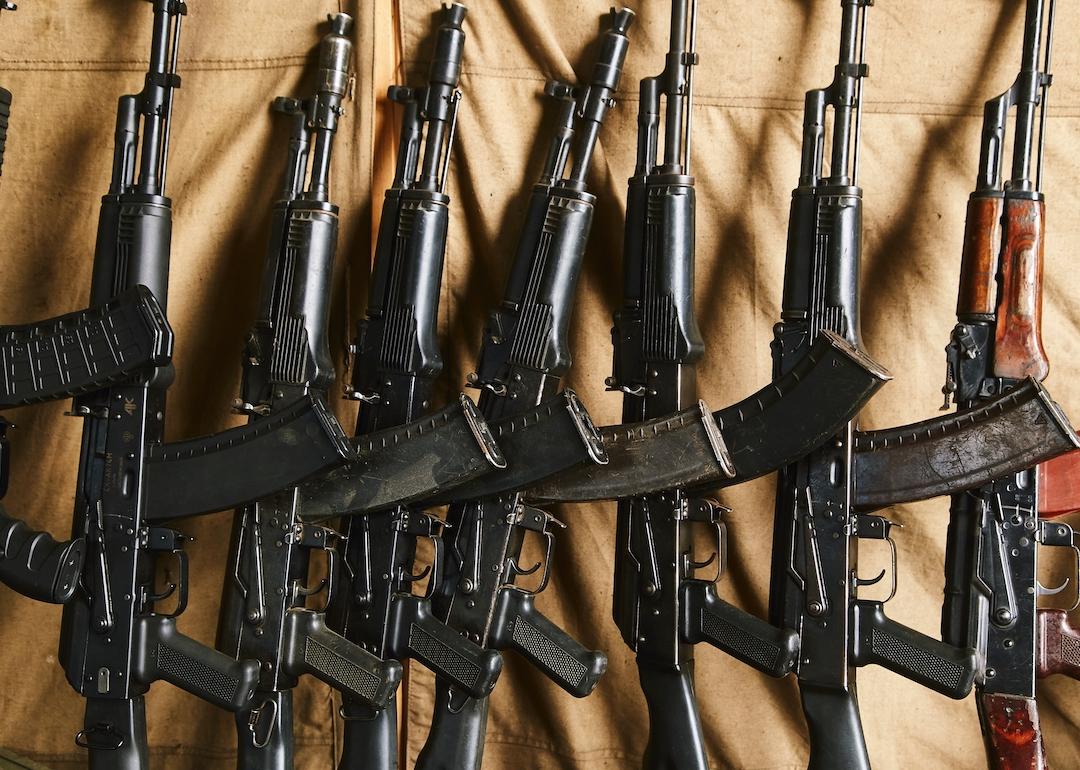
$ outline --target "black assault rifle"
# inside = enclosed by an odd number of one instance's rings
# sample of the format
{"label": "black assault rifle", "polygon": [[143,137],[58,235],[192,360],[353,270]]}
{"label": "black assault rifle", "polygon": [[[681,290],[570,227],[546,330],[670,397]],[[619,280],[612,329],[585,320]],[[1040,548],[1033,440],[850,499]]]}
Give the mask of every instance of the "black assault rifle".
{"label": "black assault rifle", "polygon": [[[385,661],[327,628],[323,612],[306,608],[307,597],[325,590],[327,602],[333,594],[337,531],[302,519],[301,494],[293,487],[245,507],[235,513],[217,637],[217,648],[240,660],[251,659],[262,664],[253,707],[236,713],[239,767],[287,770],[293,766],[292,691],[302,674],[314,676],[376,709],[386,705],[401,678],[400,664]],[[257,427],[309,395],[324,400],[335,375],[326,332],[338,231],[338,207],[329,201],[329,178],[333,142],[350,84],[352,19],[343,13],[330,17],[330,30],[321,41],[316,94],[308,100],[277,98],[273,107],[293,120],[282,195],[275,205],[263,276],[258,318],[244,350],[242,393],[235,406]],[[330,574],[314,587],[308,587],[310,552],[325,551]]]}
{"label": "black assault rifle", "polygon": [[[86,539],[87,553],[76,596],[64,606],[59,656],[70,684],[87,699],[85,724],[76,741],[89,750],[91,768],[145,768],[147,755],[143,696],[153,681],[164,679],[210,702],[236,712],[249,706],[260,674],[257,661],[240,662],[179,634],[174,619],[186,607],[188,583],[184,536],[162,521],[237,507],[263,498],[354,457],[354,450],[321,399],[309,393],[257,423],[192,440],[163,445],[164,395],[173,375],[171,365],[146,372],[136,383],[115,385],[77,398],[73,413],[85,419],[73,533]],[[120,98],[111,188],[102,201],[90,304],[99,309],[123,291],[145,286],[164,303],[167,292],[172,203],[164,195],[173,92],[180,84],[176,71],[180,25],[188,6],[177,0],[153,0],[154,20],[150,65],[142,93]],[[173,554],[178,567],[177,579],[162,590],[156,588],[155,565],[158,554]],[[157,606],[171,596],[176,598],[172,611],[160,611]]]}
{"label": "black assault rifle", "polygon": [[[127,291],[103,306],[28,325],[0,326],[0,409],[66,398],[122,381],[149,365],[167,365],[172,349],[172,334],[154,297],[144,286]],[[0,505],[0,581],[31,599],[62,604],[74,594],[86,547],[81,537],[57,543],[50,534],[33,530],[20,520],[9,516]],[[0,416],[0,500],[6,493],[9,482],[11,450],[7,432],[13,425]],[[0,170],[6,148],[12,93],[0,87]],[[0,2],[0,10],[16,10],[15,3]]]}
{"label": "black assault rifle", "polygon": [[[502,483],[543,478],[529,473],[545,467],[568,467],[561,459],[575,454],[573,465],[584,460],[582,447],[594,461],[603,461],[602,447],[585,411],[573,396],[560,401],[561,381],[571,362],[567,340],[574,293],[592,220],[595,197],[587,191],[585,182],[602,121],[611,106],[629,43],[626,34],[634,18],[631,10],[612,11],[611,26],[602,36],[600,54],[588,86],[581,88],[551,82],[545,92],[560,103],[559,127],[550,148],[539,183],[534,188],[502,303],[486,324],[479,364],[469,383],[482,389],[480,409],[493,424],[501,446],[510,454],[504,439],[520,428],[560,413],[572,417],[571,433],[559,443],[522,447],[529,468],[518,468],[512,458]],[[448,517],[454,538],[432,599],[437,616],[487,649],[516,649],[566,691],[580,698],[590,693],[606,668],[606,656],[586,649],[537,611],[533,601],[548,581],[555,526],[562,526],[548,513],[527,505],[519,490],[512,487],[479,500],[456,496]],[[431,733],[416,765],[421,768],[480,768],[489,703],[488,697],[472,698],[441,677],[437,680],[435,711]],[[544,565],[526,570],[519,562],[523,539],[529,531],[545,538],[547,554]],[[535,589],[514,585],[518,577],[543,569]],[[573,162],[568,177],[566,171],[572,150]]]}
{"label": "black assault rifle", "polygon": [[[449,198],[445,192],[461,94],[458,88],[465,37],[462,27],[467,8],[457,3],[442,8],[427,83],[421,88],[391,86],[388,97],[404,107],[395,178],[384,199],[366,317],[359,325],[350,395],[361,402],[356,431],[361,436],[416,420],[429,411],[434,383],[442,368],[437,333],[439,298],[449,219]],[[450,628],[432,614],[429,596],[413,595],[411,584],[441,570],[443,521],[417,506],[401,505],[389,509],[344,519],[345,548],[344,589],[336,593],[327,613],[330,628],[386,659],[417,659],[444,680],[473,698],[487,696],[501,671],[501,656]],[[397,711],[393,703],[373,714],[371,707],[345,692],[341,712],[345,720],[340,768],[397,768]],[[417,575],[414,560],[418,541],[428,539],[434,547],[433,565]]]}

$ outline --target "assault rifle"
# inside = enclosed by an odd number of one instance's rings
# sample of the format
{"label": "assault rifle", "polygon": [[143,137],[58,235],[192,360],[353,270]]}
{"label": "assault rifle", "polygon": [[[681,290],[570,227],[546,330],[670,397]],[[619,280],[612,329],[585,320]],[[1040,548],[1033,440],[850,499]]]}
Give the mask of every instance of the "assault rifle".
{"label": "assault rifle", "polygon": [[[401,679],[401,665],[380,658],[326,627],[324,612],[306,608],[306,598],[325,590],[327,602],[333,594],[337,531],[303,520],[299,490],[291,487],[235,513],[217,637],[217,648],[239,660],[252,659],[262,664],[252,708],[236,712],[239,768],[291,768],[293,764],[292,691],[303,674],[314,676],[375,709],[385,706]],[[242,393],[234,408],[248,415],[253,426],[261,425],[298,400],[312,395],[324,400],[335,375],[327,335],[332,272],[337,247],[338,207],[329,201],[329,176],[333,143],[350,81],[352,19],[345,13],[330,17],[330,30],[321,41],[316,95],[307,100],[277,98],[273,108],[293,119],[282,197],[275,204],[258,317],[244,352]],[[310,552],[325,551],[329,575],[314,587],[308,587]]]}
{"label": "assault rifle", "polygon": [[[240,506],[268,496],[353,457],[353,449],[321,399],[308,394],[263,420],[206,437],[163,445],[164,393],[173,376],[171,365],[148,370],[135,382],[117,384],[79,397],[72,412],[85,419],[73,533],[86,539],[87,555],[76,596],[64,606],[59,656],[70,684],[87,699],[85,724],[75,740],[89,750],[91,768],[142,768],[147,762],[143,695],[153,681],[164,679],[210,702],[234,711],[246,708],[254,695],[260,667],[256,661],[239,662],[178,633],[175,620],[187,603],[187,562],[182,534],[161,522]],[[163,302],[166,296],[171,232],[171,201],[164,196],[173,92],[180,84],[176,71],[180,25],[188,6],[177,0],[153,0],[154,21],[149,72],[142,93],[120,98],[111,187],[102,201],[90,302],[93,310],[105,307],[120,294],[144,286]],[[161,590],[156,589],[155,565],[158,554],[171,554],[177,559],[178,579]],[[173,596],[176,603],[171,611],[160,611],[158,605]]]}
{"label": "assault rifle", "polygon": [[[171,352],[172,334],[154,297],[145,287],[136,287],[103,306],[28,325],[0,326],[0,409],[56,400],[99,389],[127,378],[149,365],[167,365]],[[49,533],[35,531],[18,518],[10,517],[0,505],[0,581],[32,599],[61,604],[73,595],[85,552],[85,543],[80,537],[58,543]],[[6,493],[9,482],[11,447],[6,433],[12,424],[0,416],[0,500]],[[0,87],[0,169],[5,152],[12,93]],[[17,9],[13,3],[0,1],[0,11]]]}
{"label": "assault rifle", "polygon": [[[482,389],[480,409],[489,420],[517,417],[521,425],[530,425],[560,390],[561,378],[571,363],[567,339],[574,292],[591,223],[595,197],[586,190],[586,177],[602,122],[612,103],[629,43],[627,32],[634,18],[631,10],[612,12],[611,28],[602,35],[600,55],[588,87],[577,89],[563,84],[549,83],[545,93],[561,102],[559,126],[528,208],[525,225],[502,302],[486,325],[479,365],[469,383]],[[533,598],[547,585],[557,520],[544,511],[526,505],[519,489],[478,500],[461,497],[451,507],[448,519],[454,536],[432,599],[437,616],[486,649],[515,649],[567,691],[580,698],[591,691],[607,666],[604,654],[587,650],[536,610]],[[416,766],[424,768],[480,768],[489,703],[487,697],[471,698],[444,678],[437,679],[433,727]],[[535,445],[527,456],[545,464],[544,455],[570,454],[572,446],[586,446],[596,461],[603,457],[591,423],[575,400],[567,401],[579,435],[560,445]],[[529,531],[545,538],[547,555],[544,565],[526,570],[519,562],[523,540]],[[514,584],[519,576],[544,569],[534,590]],[[573,164],[567,177],[566,170],[572,147]]]}
{"label": "assault rifle", "polygon": [[[1076,446],[1076,437],[1064,416],[1037,382],[1028,380],[956,415],[859,435],[850,423],[835,439],[781,472],[778,484],[769,615],[773,625],[797,636],[797,652],[789,662],[797,674],[810,736],[810,767],[869,768],[855,693],[855,669],[876,663],[952,698],[963,698],[973,685],[979,656],[969,642],[947,637],[941,642],[888,619],[882,605],[897,591],[894,562],[889,595],[883,600],[859,599],[858,588],[880,583],[886,573],[869,580],[857,576],[859,539],[886,541],[893,548],[890,520],[868,512],[882,506],[975,488],[1006,468],[1012,472]],[[827,329],[859,344],[858,275],[861,233],[861,192],[857,182],[862,80],[868,73],[863,61],[867,0],[843,0],[841,60],[830,88],[808,92],[800,185],[793,195],[782,319],[774,347],[775,373],[780,377],[797,359],[797,351]],[[822,176],[826,110],[832,106],[834,119],[829,177]]]}
{"label": "assault rifle", "polygon": [[[978,648],[981,658],[976,683],[978,710],[990,768],[1047,768],[1035,696],[1036,678],[1054,673],[1077,674],[1077,657],[1068,643],[1080,637],[1068,622],[1066,610],[1036,610],[1037,596],[1063,589],[1046,590],[1037,580],[1039,546],[1071,547],[1077,554],[1071,526],[1039,519],[1039,514],[1053,515],[1072,509],[1067,481],[1076,455],[1067,455],[1038,469],[1029,467],[1005,474],[952,499],[946,553],[946,583],[941,632],[946,640]],[[1021,72],[1008,91],[985,104],[978,183],[969,200],[955,328],[947,350],[946,408],[951,397],[961,406],[979,405],[1025,378],[1043,379],[1050,369],[1041,338],[1045,200],[1042,190],[1042,168],[1055,6],[1054,0],[1027,0]],[[1003,183],[1007,119],[1011,109],[1016,108],[1011,177]]]}
{"label": "assault rifle", "polygon": [[[462,27],[467,8],[457,3],[443,7],[426,86],[415,89],[392,85],[388,97],[404,107],[395,177],[384,198],[366,317],[358,326],[350,395],[361,402],[356,431],[360,436],[413,421],[429,411],[434,382],[442,368],[437,332],[439,298],[449,218],[449,199],[445,191],[461,94],[458,88],[465,37]],[[383,658],[401,660],[413,657],[470,697],[484,697],[492,690],[501,668],[501,656],[450,628],[432,614],[429,595],[413,595],[411,584],[441,570],[443,521],[417,506],[399,505],[390,509],[344,519],[345,559],[344,584],[327,610],[329,627]],[[340,768],[397,768],[397,711],[393,703],[373,714],[371,707],[345,692],[341,712],[345,720]],[[413,565],[418,541],[428,539],[434,547],[433,564],[418,575]]]}

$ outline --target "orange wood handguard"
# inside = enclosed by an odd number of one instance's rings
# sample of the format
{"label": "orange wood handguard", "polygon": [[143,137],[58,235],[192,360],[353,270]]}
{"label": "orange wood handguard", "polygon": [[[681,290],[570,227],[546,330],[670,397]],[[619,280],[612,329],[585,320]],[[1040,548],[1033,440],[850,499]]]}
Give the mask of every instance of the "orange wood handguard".
{"label": "orange wood handguard", "polygon": [[1000,251],[1002,196],[973,197],[968,201],[959,289],[956,312],[959,319],[963,320],[971,316],[992,316],[996,309],[997,294],[996,275],[997,259]]}
{"label": "orange wood handguard", "polygon": [[978,709],[987,754],[988,766],[991,770],[1047,770],[1048,766],[1040,728],[1037,707],[1034,699],[1007,695],[981,693],[978,698]]}
{"label": "orange wood handguard", "polygon": [[994,358],[994,374],[999,377],[1020,379],[1029,376],[1042,381],[1048,373],[1049,365],[1041,340],[1042,290],[1044,243],[1044,202],[1040,200],[1014,199],[1009,197],[1004,204],[1004,225],[1001,261],[1001,292],[997,312],[996,335]]}
{"label": "orange wood handguard", "polygon": [[1057,673],[1075,679],[1080,679],[1080,631],[1070,624],[1067,611],[1060,609],[1037,609],[1037,617],[1038,651],[1036,660],[1038,678],[1044,678]]}
{"label": "orange wood handguard", "polygon": [[1038,500],[1039,516],[1051,518],[1080,510],[1080,450],[1074,450],[1038,465]]}

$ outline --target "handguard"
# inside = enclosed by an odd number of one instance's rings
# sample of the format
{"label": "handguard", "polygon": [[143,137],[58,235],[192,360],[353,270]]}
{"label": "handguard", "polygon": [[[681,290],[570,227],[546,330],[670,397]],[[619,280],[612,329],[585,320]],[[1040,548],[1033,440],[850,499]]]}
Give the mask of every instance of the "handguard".
{"label": "handguard", "polygon": [[29,598],[47,603],[62,604],[71,598],[78,584],[85,556],[85,541],[81,538],[58,543],[48,533],[33,531],[23,521],[8,517],[0,505],[0,582]]}
{"label": "handguard", "polygon": [[[564,502],[630,498],[665,489],[736,485],[783,467],[808,453],[847,423],[890,377],[888,372],[836,334],[825,330],[801,361],[788,374],[738,403],[712,414],[713,426],[701,419],[697,408],[636,426],[622,425],[599,429],[609,461],[607,465],[574,467],[526,490],[527,499],[537,502]],[[726,452],[717,451],[726,444]]]}
{"label": "handguard", "polygon": [[1080,451],[1072,451],[1058,456],[1040,464],[1037,470],[1039,495],[1038,504],[1040,517],[1055,517],[1080,510]]}
{"label": "handguard", "polygon": [[233,508],[267,497],[283,488],[294,486],[318,472],[354,458],[353,449],[337,421],[319,396],[308,395],[260,420],[216,434],[187,441],[156,445],[149,450],[145,465],[146,519],[151,522],[201,514]]}
{"label": "handguard", "polygon": [[492,433],[507,461],[506,469],[458,486],[424,501],[424,505],[442,505],[461,500],[472,500],[494,497],[524,489],[530,484],[582,464],[593,465],[608,462],[604,444],[590,417],[573,390],[564,388],[559,394],[529,411],[490,423]]}
{"label": "handguard", "polygon": [[305,520],[315,521],[338,516],[368,513],[421,499],[506,465],[500,446],[493,438],[488,426],[470,399],[462,394],[458,402],[438,412],[407,424],[354,438],[357,459],[301,485],[302,510]]}
{"label": "handguard", "polygon": [[1039,382],[1030,377],[994,399],[974,408],[898,428],[857,433],[855,443],[856,506],[864,512],[898,504],[958,493],[1031,466],[1080,446],[1080,441],[1064,414]]}
{"label": "handguard", "polygon": [[173,333],[157,300],[148,288],[138,285],[120,294],[104,305],[68,314],[35,324],[18,326],[0,326],[0,409],[60,399],[106,388],[122,381],[144,367],[163,366],[170,361],[173,348]]}

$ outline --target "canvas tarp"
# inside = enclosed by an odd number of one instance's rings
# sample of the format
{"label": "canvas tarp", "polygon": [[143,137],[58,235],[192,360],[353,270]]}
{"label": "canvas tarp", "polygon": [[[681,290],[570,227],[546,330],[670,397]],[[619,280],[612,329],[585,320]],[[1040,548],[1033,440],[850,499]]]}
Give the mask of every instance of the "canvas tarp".
{"label": "canvas tarp", "polygon": [[[1023,2],[894,0],[870,9],[861,179],[866,192],[862,328],[866,349],[895,375],[862,416],[863,426],[883,427],[933,416],[941,402],[944,345],[952,328],[966,196],[974,185],[982,102],[1008,87],[1018,65]],[[309,89],[317,23],[340,7],[337,0],[191,0],[183,42],[168,185],[176,210],[168,316],[177,332],[176,382],[169,392],[168,438],[192,437],[239,423],[228,407],[238,390],[241,348],[255,311],[270,210],[284,165],[285,130],[268,109],[272,97]],[[803,93],[832,79],[841,11],[836,0],[701,1],[693,163],[698,188],[697,309],[708,352],[700,370],[700,391],[714,409],[750,394],[769,379],[771,326],[778,321],[789,195],[797,181]],[[0,205],[5,250],[0,262],[0,323],[26,322],[83,307],[87,298],[97,209],[109,175],[116,96],[140,88],[149,36],[149,7],[133,0],[27,0],[16,14],[2,14],[1,82],[16,93]],[[550,121],[541,94],[545,79],[587,77],[591,44],[609,0],[474,0],[470,4],[461,116],[449,187],[453,202],[441,311],[447,399],[471,369],[486,314],[499,297],[519,232],[525,195],[539,171]],[[587,645],[607,651],[610,669],[592,697],[575,701],[510,653],[494,696],[485,768],[632,768],[640,765],[648,723],[632,657],[611,620],[615,505],[564,506],[551,586],[538,600],[541,609]],[[399,0],[396,26],[389,0],[347,1],[339,8],[356,15],[356,89],[334,151],[333,199],[341,205],[342,226],[331,336],[338,362],[364,301],[370,257],[372,206],[380,201],[386,157],[374,157],[375,101],[388,86],[386,58],[399,45],[412,80],[424,71],[435,1]],[[568,378],[600,424],[619,420],[620,396],[603,390],[611,356],[609,328],[618,300],[626,180],[634,168],[637,81],[661,70],[667,45],[669,2],[641,0],[617,107],[604,126],[590,177],[599,202],[573,321],[574,368]],[[1080,9],[1062,3],[1047,142],[1048,221],[1045,342],[1054,369],[1047,383],[1068,412],[1080,413],[1080,387],[1072,377],[1080,345],[1072,247],[1080,236],[1080,46],[1075,35]],[[0,610],[0,745],[55,768],[79,768],[86,760],[71,738],[82,722],[82,703],[68,685],[56,658],[60,611],[1,591]],[[710,758],[715,768],[804,768],[808,749],[794,680],[771,681],[708,647],[697,650],[698,693]],[[859,695],[869,751],[877,768],[980,767],[983,761],[974,703],[948,700],[881,669],[861,669]],[[40,528],[69,532],[81,425],[58,403],[15,411],[13,484],[4,505]],[[233,766],[235,735],[232,718],[162,682],[146,698],[153,767],[217,770]],[[939,622],[947,500],[898,508],[899,591],[887,609],[893,618],[936,636]],[[757,614],[766,610],[774,480],[767,477],[719,495],[728,507],[729,565],[720,595]],[[221,513],[182,525],[191,536],[191,603],[178,624],[185,633],[212,645],[227,550],[230,513]],[[341,733],[330,689],[308,679],[296,694],[297,768],[329,768]],[[1058,679],[1041,684],[1040,704],[1050,758],[1057,767],[1080,766],[1078,684]],[[423,742],[431,711],[432,677],[414,664],[406,698],[410,763]],[[887,563],[887,551],[865,548],[868,575]],[[335,408],[349,426],[351,406],[335,401]]]}

